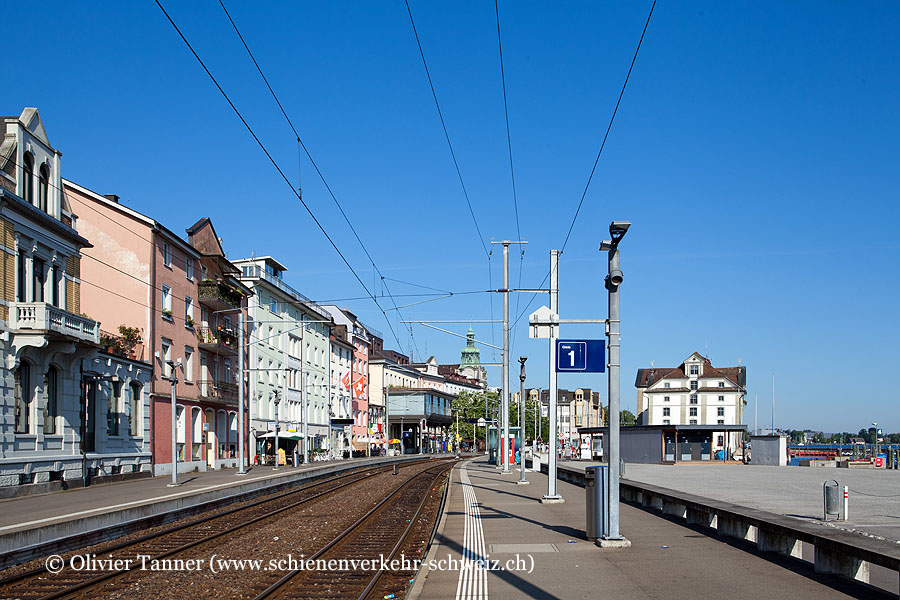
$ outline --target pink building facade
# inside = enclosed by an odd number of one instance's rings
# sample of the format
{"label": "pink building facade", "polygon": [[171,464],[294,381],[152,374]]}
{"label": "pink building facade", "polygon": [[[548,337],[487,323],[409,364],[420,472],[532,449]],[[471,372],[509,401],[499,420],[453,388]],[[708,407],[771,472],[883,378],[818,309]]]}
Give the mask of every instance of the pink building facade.
{"label": "pink building facade", "polygon": [[150,424],[153,473],[158,476],[171,473],[172,461],[171,374],[174,363],[177,375],[175,437],[179,473],[237,466],[237,403],[233,393],[226,399],[211,393],[207,383],[210,377],[203,360],[209,349],[220,345],[217,336],[208,339],[208,322],[204,326],[201,297],[211,286],[203,284],[203,266],[210,258],[160,223],[119,203],[117,195],[104,196],[65,180],[66,191],[86,233],[98,240],[83,262],[85,278],[102,283],[102,287],[86,285],[82,292],[82,307],[101,321],[109,335],[117,336],[119,325],[139,330],[141,341],[135,348],[136,357],[154,365],[150,384]]}

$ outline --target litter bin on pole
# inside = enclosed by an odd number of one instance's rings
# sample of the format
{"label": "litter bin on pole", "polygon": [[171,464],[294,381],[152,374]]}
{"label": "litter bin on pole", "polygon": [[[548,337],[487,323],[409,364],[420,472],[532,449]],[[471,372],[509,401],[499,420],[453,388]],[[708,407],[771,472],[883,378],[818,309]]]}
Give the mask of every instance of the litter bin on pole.
{"label": "litter bin on pole", "polygon": [[823,491],[824,509],[823,520],[827,522],[829,514],[839,517],[841,500],[840,487],[836,480],[830,480],[823,483]]}
{"label": "litter bin on pole", "polygon": [[609,469],[608,465],[586,467],[585,472],[586,507],[586,536],[590,541],[606,536],[609,531],[609,510],[608,501]]}

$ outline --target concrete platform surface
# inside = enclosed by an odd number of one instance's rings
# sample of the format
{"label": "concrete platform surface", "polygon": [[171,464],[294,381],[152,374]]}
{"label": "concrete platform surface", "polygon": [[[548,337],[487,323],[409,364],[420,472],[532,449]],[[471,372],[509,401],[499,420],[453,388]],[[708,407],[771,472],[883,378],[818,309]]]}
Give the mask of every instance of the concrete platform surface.
{"label": "concrete platform surface", "polygon": [[838,598],[877,598],[879,593],[836,577],[814,575],[811,565],[777,558],[773,561],[743,549],[740,542],[729,543],[623,503],[620,531],[633,543],[630,549],[601,549],[585,539],[585,489],[560,481],[557,488],[566,501],[562,504],[542,504],[537,501],[547,490],[547,476],[530,471],[525,475],[532,485],[516,486],[518,474],[502,475],[482,457],[454,469],[450,494],[441,528],[427,558],[451,567],[449,559],[486,557],[502,570],[443,568],[439,563],[420,574],[410,597],[426,599],[572,599],[576,598],[677,599],[701,596],[735,600],[779,597],[827,599]]}
{"label": "concrete platform surface", "polygon": [[[647,483],[796,518],[818,521],[822,518],[824,481],[834,479],[842,486],[849,486],[849,521],[833,521],[830,525],[860,531],[894,541],[900,540],[900,470],[860,470],[817,467],[744,465],[740,464],[698,464],[680,463],[671,465],[626,464],[624,479]],[[584,461],[561,461],[560,464],[582,469],[586,466],[600,464]]]}

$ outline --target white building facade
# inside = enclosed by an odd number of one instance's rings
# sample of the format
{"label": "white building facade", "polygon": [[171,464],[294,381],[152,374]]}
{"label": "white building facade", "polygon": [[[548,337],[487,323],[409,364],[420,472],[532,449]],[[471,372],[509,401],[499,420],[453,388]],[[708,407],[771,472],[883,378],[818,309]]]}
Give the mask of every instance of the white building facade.
{"label": "white building facade", "polygon": [[[743,409],[746,392],[746,366],[714,368],[708,359],[695,352],[676,368],[661,368],[639,369],[636,377],[637,399],[637,425],[705,425],[743,425]],[[714,432],[712,436],[712,448],[721,448],[727,436],[722,432]]]}
{"label": "white building facade", "polygon": [[[245,366],[249,373],[251,447],[258,456],[274,454],[274,429],[277,425],[279,447],[289,457],[295,452],[302,456],[304,431],[308,432],[307,444],[310,451],[329,450],[329,363],[331,358],[330,335],[332,324],[330,315],[284,281],[281,274],[287,269],[271,256],[232,261],[241,270],[240,281],[252,289],[255,294],[249,298],[246,343],[249,348],[249,364]],[[308,424],[303,422],[308,409]]]}

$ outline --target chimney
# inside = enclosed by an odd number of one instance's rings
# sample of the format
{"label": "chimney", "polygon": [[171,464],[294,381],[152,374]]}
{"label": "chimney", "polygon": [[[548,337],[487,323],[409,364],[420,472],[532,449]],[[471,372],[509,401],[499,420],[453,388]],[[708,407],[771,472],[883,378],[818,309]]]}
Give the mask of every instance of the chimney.
{"label": "chimney", "polygon": [[118,203],[120,198],[118,195],[112,194],[105,194],[104,197],[113,202]]}

